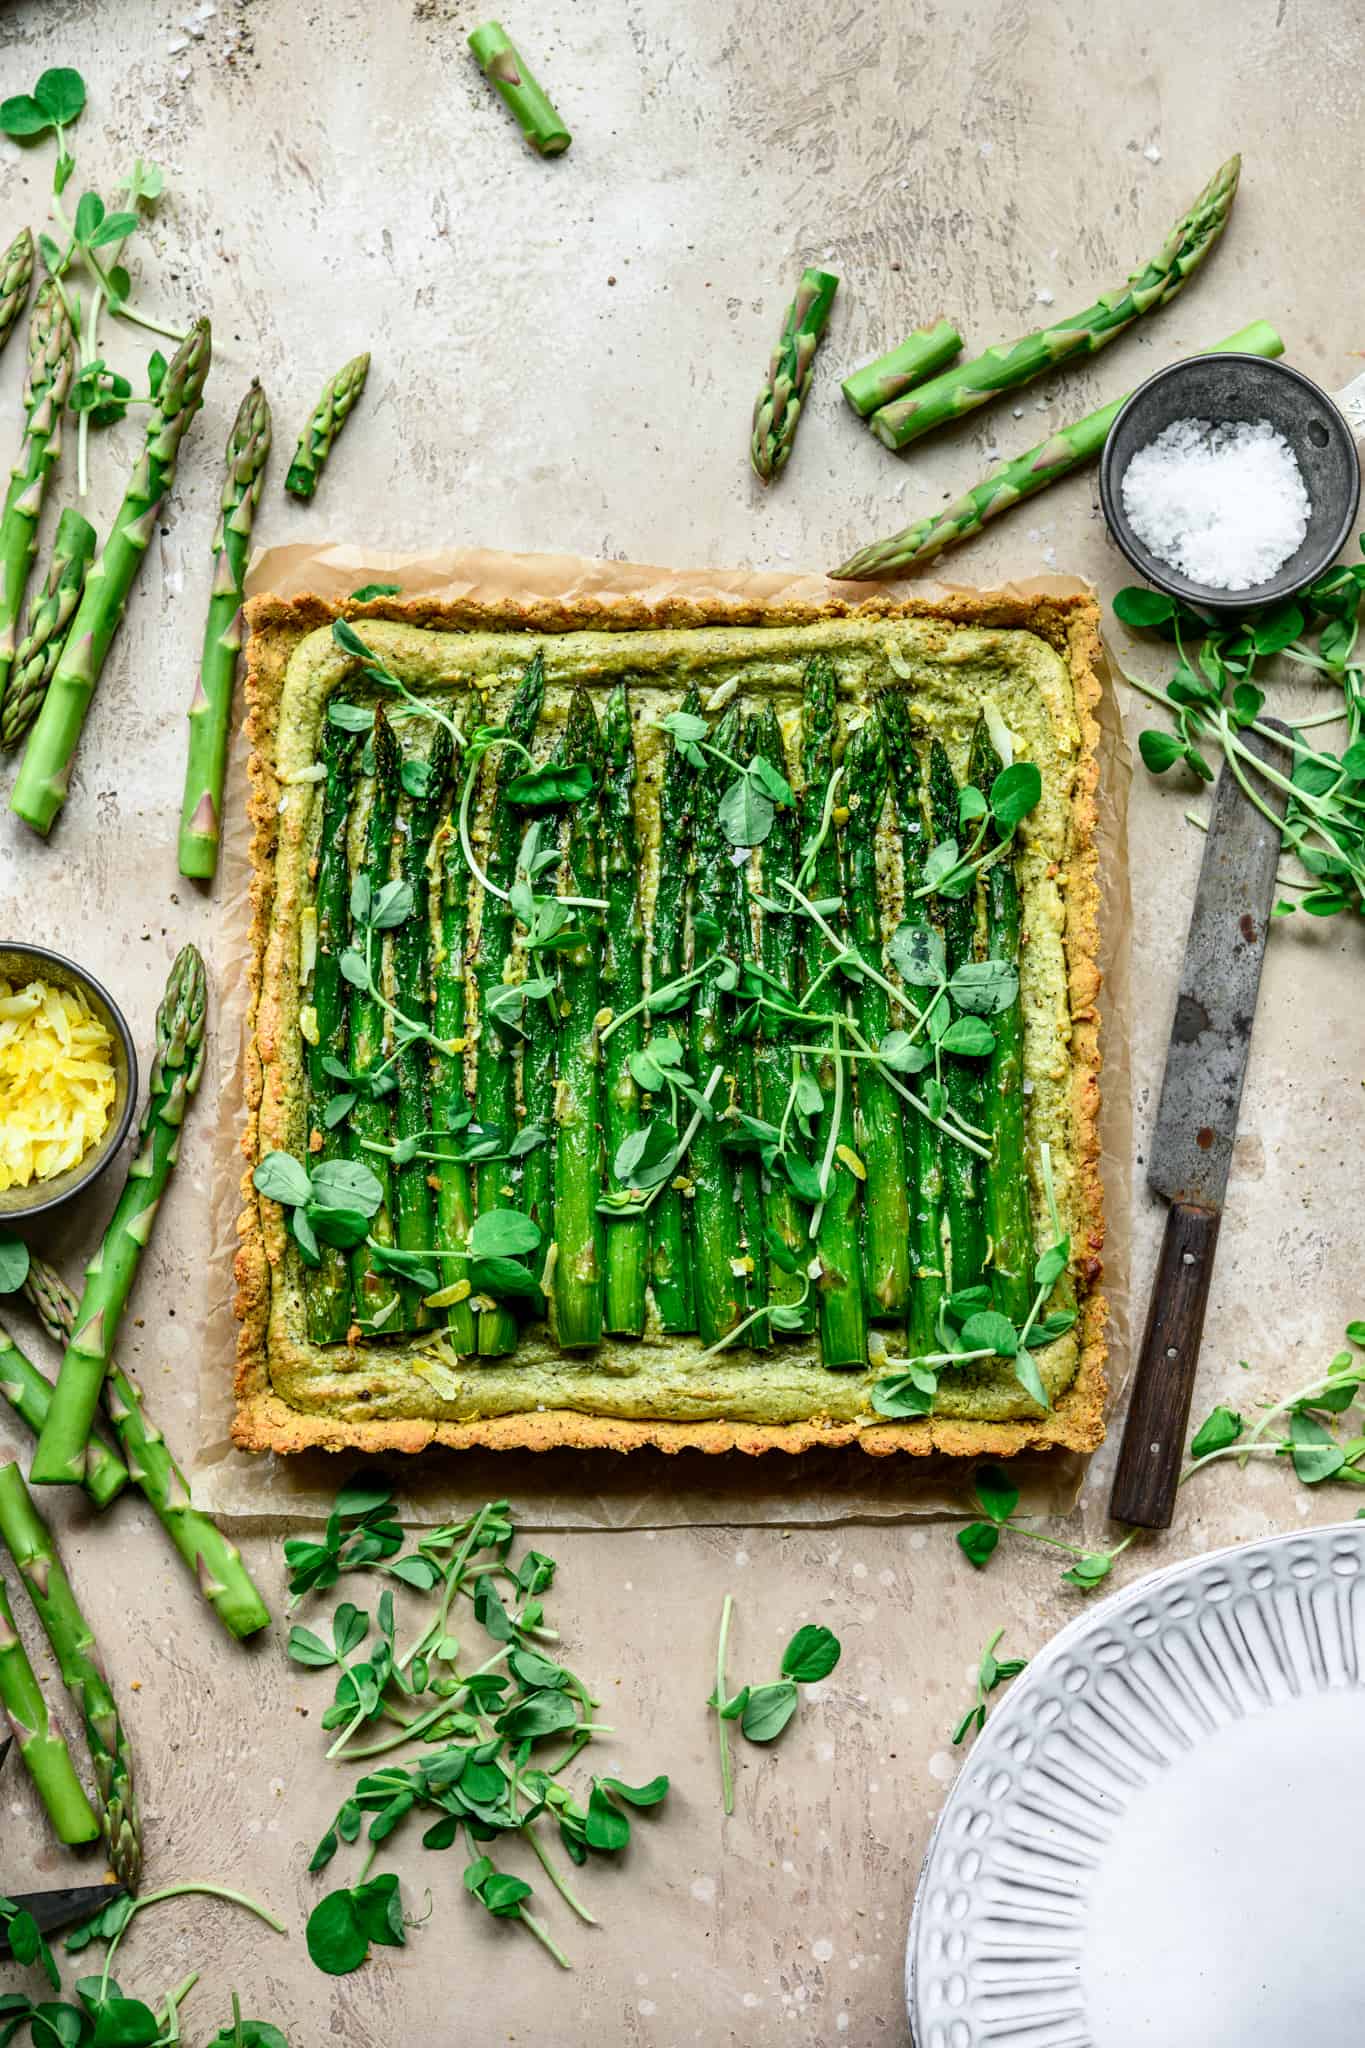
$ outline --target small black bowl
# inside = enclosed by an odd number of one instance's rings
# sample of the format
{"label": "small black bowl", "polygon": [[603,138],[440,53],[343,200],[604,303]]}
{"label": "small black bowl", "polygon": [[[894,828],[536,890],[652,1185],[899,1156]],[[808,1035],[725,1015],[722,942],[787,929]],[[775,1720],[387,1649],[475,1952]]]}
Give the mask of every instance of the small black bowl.
{"label": "small black bowl", "polygon": [[138,1100],[138,1068],[134,1042],[125,1017],[101,983],[73,961],[48,949],[26,943],[0,941],[0,979],[21,984],[37,978],[59,988],[79,990],[111,1034],[116,1093],[104,1132],[76,1164],[50,1179],[0,1191],[0,1226],[23,1222],[59,1205],[91,1184],[118,1153],[129,1130]]}
{"label": "small black bowl", "polygon": [[[1291,598],[1329,567],[1352,532],[1361,490],[1360,460],[1350,429],[1334,402],[1312,380],[1282,362],[1238,352],[1183,359],[1152,375],[1126,402],[1108,433],[1101,459],[1100,490],[1105,518],[1116,543],[1139,574],[1154,587],[1202,611],[1245,616]],[[1309,528],[1300,547],[1270,580],[1242,591],[1212,590],[1181,575],[1153,554],[1134,534],[1122,502],[1122,479],[1133,456],[1177,420],[1188,418],[1223,422],[1268,420],[1286,438],[1296,456],[1310,500]]]}

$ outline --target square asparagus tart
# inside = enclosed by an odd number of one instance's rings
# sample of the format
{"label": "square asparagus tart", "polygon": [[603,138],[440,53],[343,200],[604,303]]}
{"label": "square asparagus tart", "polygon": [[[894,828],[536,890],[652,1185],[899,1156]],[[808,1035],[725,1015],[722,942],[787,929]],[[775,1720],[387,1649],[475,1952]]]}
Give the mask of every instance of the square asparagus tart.
{"label": "square asparagus tart", "polygon": [[236,1441],[250,1450],[570,1447],[1005,1454],[1100,1441],[1104,1387],[1095,815],[1098,615],[1087,597],[943,599],[705,611],[695,605],[251,602],[248,687],[254,883]]}

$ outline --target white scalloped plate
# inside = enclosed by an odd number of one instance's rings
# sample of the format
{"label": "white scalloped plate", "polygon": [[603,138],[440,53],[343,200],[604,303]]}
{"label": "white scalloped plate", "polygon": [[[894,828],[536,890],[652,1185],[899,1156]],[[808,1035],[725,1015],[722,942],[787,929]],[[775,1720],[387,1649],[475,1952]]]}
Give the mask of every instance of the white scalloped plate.
{"label": "white scalloped plate", "polygon": [[1357,2048],[1365,2038],[1365,1979],[1361,1871],[1365,1834],[1365,1522],[1272,1538],[1194,1560],[1152,1577],[1075,1619],[1037,1657],[989,1719],[946,1802],[919,1880],[907,1954],[907,1997],[916,2048]]}

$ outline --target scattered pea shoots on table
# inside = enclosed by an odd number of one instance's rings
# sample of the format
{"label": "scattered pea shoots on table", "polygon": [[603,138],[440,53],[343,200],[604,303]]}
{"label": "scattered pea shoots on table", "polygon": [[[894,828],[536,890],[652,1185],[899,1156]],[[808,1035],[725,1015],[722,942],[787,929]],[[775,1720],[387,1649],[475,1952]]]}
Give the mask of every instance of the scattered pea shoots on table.
{"label": "scattered pea shoots on table", "polygon": [[1003,1626],[994,1632],[984,1647],[979,1660],[974,1701],[953,1728],[950,1739],[954,1746],[959,1746],[970,1734],[982,1732],[988,1713],[987,1699],[997,1687],[1019,1675],[1027,1668],[1028,1659],[1000,1659],[994,1654],[1005,1632]]}
{"label": "scattered pea shoots on table", "polygon": [[988,1565],[1004,1533],[1060,1551],[1075,1560],[1062,1575],[1064,1581],[1087,1592],[1102,1583],[1110,1573],[1117,1558],[1130,1546],[1138,1532],[1132,1531],[1106,1551],[1093,1551],[1047,1535],[1015,1518],[1020,1496],[1019,1489],[1000,1467],[984,1463],[972,1475],[973,1492],[984,1519],[976,1519],[957,1531],[955,1540],[969,1562],[980,1570]]}
{"label": "scattered pea shoots on table", "polygon": [[798,1686],[814,1684],[829,1676],[840,1660],[842,1646],[829,1628],[808,1623],[797,1630],[783,1652],[778,1681],[755,1686],[747,1685],[730,1695],[726,1667],[734,1601],[728,1593],[723,1601],[716,1655],[716,1683],[706,1703],[716,1713],[724,1814],[734,1811],[733,1771],[729,1741],[729,1724],[736,1721],[747,1740],[762,1745],[775,1741],[791,1722],[799,1702]]}
{"label": "scattered pea shoots on table", "polygon": [[[372,1944],[402,1946],[415,1921],[403,1908],[396,1875],[370,1872],[378,1848],[414,1810],[429,1818],[422,1845],[435,1852],[466,1844],[465,1890],[493,1916],[520,1924],[566,1969],[570,1961],[543,1921],[529,1910],[532,1885],[496,1863],[488,1845],[524,1841],[571,1912],[591,1926],[597,1922],[541,1839],[540,1822],[555,1828],[571,1864],[621,1852],[631,1839],[630,1811],[663,1803],[670,1785],[665,1775],[635,1786],[614,1775],[593,1774],[585,1803],[561,1777],[595,1738],[614,1732],[593,1718],[598,1703],[584,1682],[553,1655],[559,1636],[546,1619],[543,1597],[555,1577],[555,1560],[532,1548],[511,1563],[515,1527],[506,1501],[491,1502],[457,1523],[422,1530],[408,1552],[388,1480],[363,1473],[340,1492],[321,1539],[290,1538],[284,1545],[292,1604],[335,1587],[344,1574],[366,1571],[433,1600],[434,1606],[406,1649],[397,1647],[394,1592],[385,1586],[372,1616],[345,1600],[333,1612],[330,1639],[299,1625],[291,1631],[288,1654],[299,1664],[340,1674],[321,1726],[337,1733],[327,1753],[341,1765],[376,1758],[420,1740],[428,1745],[414,1764],[376,1764],[354,1784],[316,1848],[309,1869],[319,1872],[368,1825],[366,1858],[354,1882],[327,1895],[309,1916],[308,1953],[320,1969],[339,1976],[361,1966]],[[487,1655],[471,1669],[461,1668],[460,1603],[486,1639]],[[552,1739],[564,1745],[553,1761],[532,1764],[535,1745]],[[371,1724],[386,1724],[366,1742],[356,1738]]]}
{"label": "scattered pea shoots on table", "polygon": [[[68,1954],[80,1953],[95,1943],[107,1944],[101,1969],[74,1982],[72,2002],[44,1996],[36,2000],[23,1992],[0,1994],[0,2041],[6,2044],[25,2038],[36,2048],[172,2048],[181,2041],[180,2008],[199,1981],[196,1969],[157,2001],[160,2010],[126,1994],[111,1973],[115,1952],[131,1920],[145,1909],[184,1896],[207,1896],[246,1909],[281,1934],[285,1926],[257,1901],[225,1888],[197,1881],[167,1886],[136,1899],[121,1895],[68,1936],[63,1946]],[[63,1987],[59,1963],[32,1916],[0,1895],[0,1919],[16,1964],[42,1971],[48,1991],[59,1995]],[[271,2021],[243,2018],[237,1993],[232,1993],[232,2016],[205,2048],[290,2048],[285,2035]]]}
{"label": "scattered pea shoots on table", "polygon": [[[1268,1456],[1288,1460],[1301,1483],[1314,1486],[1330,1479],[1365,1487],[1365,1422],[1355,1415],[1355,1427],[1343,1420],[1365,1403],[1365,1321],[1352,1321],[1345,1330],[1349,1346],[1336,1353],[1321,1373],[1286,1396],[1264,1405],[1259,1420],[1252,1424],[1226,1405],[1217,1405],[1194,1434],[1182,1485],[1213,1463],[1234,1457],[1243,1471],[1251,1458]],[[1344,1427],[1352,1432],[1343,1438],[1334,1432]]]}
{"label": "scattered pea shoots on table", "polygon": [[[1277,917],[1301,911],[1321,918],[1365,906],[1365,672],[1359,651],[1359,610],[1365,590],[1365,563],[1338,564],[1315,581],[1297,600],[1244,624],[1215,624],[1164,594],[1140,586],[1119,591],[1113,604],[1116,615],[1127,627],[1156,633],[1174,646],[1177,666],[1163,693],[1125,670],[1128,685],[1169,713],[1172,729],[1148,729],[1138,738],[1143,763],[1157,776],[1178,769],[1210,784],[1216,774],[1209,754],[1226,758],[1248,798],[1264,810],[1258,790],[1268,783],[1288,793],[1282,845],[1303,869],[1303,879],[1281,876],[1281,886],[1296,896],[1276,903]],[[1290,724],[1289,739],[1271,734],[1295,756],[1290,777],[1257,756],[1240,738],[1247,729],[1259,732],[1267,693],[1257,667],[1274,656],[1294,666],[1297,680],[1316,679],[1341,690],[1341,703]],[[1318,734],[1328,727],[1342,728],[1334,743],[1325,743]]]}

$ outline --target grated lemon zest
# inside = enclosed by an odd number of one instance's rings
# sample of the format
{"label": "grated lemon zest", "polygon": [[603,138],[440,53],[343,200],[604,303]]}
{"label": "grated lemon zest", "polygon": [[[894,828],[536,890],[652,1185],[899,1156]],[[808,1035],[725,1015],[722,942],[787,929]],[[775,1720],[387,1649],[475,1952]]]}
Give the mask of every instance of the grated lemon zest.
{"label": "grated lemon zest", "polygon": [[19,988],[0,978],[0,1190],[46,1180],[76,1165],[107,1128],[116,1088],[111,1034],[78,991],[56,988],[37,979]]}

